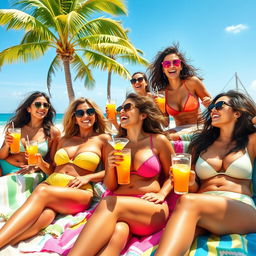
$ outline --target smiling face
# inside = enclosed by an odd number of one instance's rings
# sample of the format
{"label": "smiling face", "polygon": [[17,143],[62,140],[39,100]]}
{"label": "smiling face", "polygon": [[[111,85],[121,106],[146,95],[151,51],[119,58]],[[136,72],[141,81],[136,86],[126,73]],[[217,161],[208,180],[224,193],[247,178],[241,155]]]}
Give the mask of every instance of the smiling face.
{"label": "smiling face", "polygon": [[46,98],[42,96],[38,97],[37,97],[27,109],[27,110],[30,114],[32,119],[33,118],[40,119],[44,119],[44,118],[47,114],[50,106]]}
{"label": "smiling face", "polygon": [[170,61],[170,66],[168,67],[162,67],[162,69],[164,73],[168,79],[172,79],[179,78],[182,67],[181,62],[178,66],[175,62],[175,60],[180,60],[179,56],[175,54],[169,54],[168,56],[167,54],[163,60],[163,63],[168,61],[169,63]]}
{"label": "smiling face", "polygon": [[143,75],[144,74],[138,73],[134,75],[133,75],[132,79],[136,79],[136,83],[132,82],[132,86],[134,90],[138,95],[142,95],[142,96],[147,94],[146,91],[146,86],[148,85]]}
{"label": "smiling face", "polygon": [[[93,128],[93,126],[96,120],[95,114],[96,113],[92,114],[92,111],[89,111],[93,108],[90,105],[85,102],[86,103],[79,104],[76,109],[76,111],[79,110],[83,110],[79,112],[79,116],[77,116],[75,115],[76,122],[80,128],[88,129],[89,128]],[[81,115],[81,112],[83,112],[83,115]]]}

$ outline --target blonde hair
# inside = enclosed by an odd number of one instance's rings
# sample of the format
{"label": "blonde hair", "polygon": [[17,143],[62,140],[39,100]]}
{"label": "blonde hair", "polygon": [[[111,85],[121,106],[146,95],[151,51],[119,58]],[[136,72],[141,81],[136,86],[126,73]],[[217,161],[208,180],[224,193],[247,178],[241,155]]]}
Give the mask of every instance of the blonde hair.
{"label": "blonde hair", "polygon": [[108,130],[107,127],[107,122],[103,114],[98,106],[94,102],[87,98],[81,97],[72,102],[69,106],[64,116],[63,122],[64,136],[67,137],[71,137],[79,134],[79,127],[77,123],[76,125],[76,118],[74,113],[79,105],[85,103],[86,103],[95,110],[95,122],[93,126],[93,130],[98,133],[104,133]]}

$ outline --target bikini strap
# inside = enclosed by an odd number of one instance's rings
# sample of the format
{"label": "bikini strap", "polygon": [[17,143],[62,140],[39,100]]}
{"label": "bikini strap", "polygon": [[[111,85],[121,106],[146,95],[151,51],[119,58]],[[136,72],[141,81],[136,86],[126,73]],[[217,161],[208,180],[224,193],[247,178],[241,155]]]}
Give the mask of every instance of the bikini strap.
{"label": "bikini strap", "polygon": [[190,93],[190,92],[187,86],[185,80],[183,83],[187,91]]}

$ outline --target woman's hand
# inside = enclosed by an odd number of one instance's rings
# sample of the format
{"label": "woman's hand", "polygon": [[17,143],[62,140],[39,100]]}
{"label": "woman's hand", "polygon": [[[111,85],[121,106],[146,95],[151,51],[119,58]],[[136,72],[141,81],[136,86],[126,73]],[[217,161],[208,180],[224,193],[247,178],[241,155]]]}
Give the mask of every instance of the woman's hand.
{"label": "woman's hand", "polygon": [[89,183],[90,182],[90,178],[89,180],[88,175],[84,175],[86,176],[78,176],[73,179],[69,182],[67,186],[73,188],[79,188]]}
{"label": "woman's hand", "polygon": [[5,137],[5,144],[7,147],[11,147],[10,146],[13,142],[13,136],[11,136],[11,133],[7,131],[6,130]]}
{"label": "woman's hand", "polygon": [[118,150],[113,150],[109,153],[108,158],[108,163],[107,163],[110,168],[113,168],[118,166],[120,161],[121,163],[123,160],[123,155],[119,153],[122,151]]}
{"label": "woman's hand", "polygon": [[152,193],[147,193],[141,197],[141,198],[146,200],[150,202],[154,202],[155,204],[159,204],[163,203],[165,199],[164,195],[163,195],[159,193],[155,193],[151,192]]}
{"label": "woman's hand", "polygon": [[207,108],[211,103],[212,102],[212,98],[207,96],[205,96],[204,98],[203,96],[202,102],[203,106]]}
{"label": "woman's hand", "polygon": [[31,174],[36,172],[40,170],[38,166],[22,165],[20,170],[14,173],[16,174],[20,174],[22,175],[27,174]]}

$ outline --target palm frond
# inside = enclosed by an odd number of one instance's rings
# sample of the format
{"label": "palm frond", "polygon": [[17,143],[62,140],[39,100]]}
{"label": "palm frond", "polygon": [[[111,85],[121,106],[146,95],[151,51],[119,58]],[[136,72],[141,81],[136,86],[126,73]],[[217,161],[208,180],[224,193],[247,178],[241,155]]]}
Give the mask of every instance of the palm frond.
{"label": "palm frond", "polygon": [[92,73],[88,66],[88,65],[85,64],[83,60],[79,55],[75,54],[74,58],[71,63],[71,65],[74,69],[76,73],[76,75],[75,80],[79,79],[84,81],[84,85],[86,89],[87,88],[91,89],[94,87],[95,83],[95,81],[92,75]]}
{"label": "palm frond", "polygon": [[59,59],[57,55],[53,60],[51,64],[50,65],[47,75],[47,87],[50,98],[51,96],[51,92],[50,92],[52,80],[52,76],[56,74],[54,73],[60,68],[61,64],[60,60]]}
{"label": "palm frond", "polygon": [[134,65],[138,64],[145,65],[143,66],[148,67],[149,63],[146,59],[140,56],[135,56],[131,54],[126,54],[122,55],[118,55],[118,59],[120,59],[124,62],[128,62],[130,64],[134,64]]}

